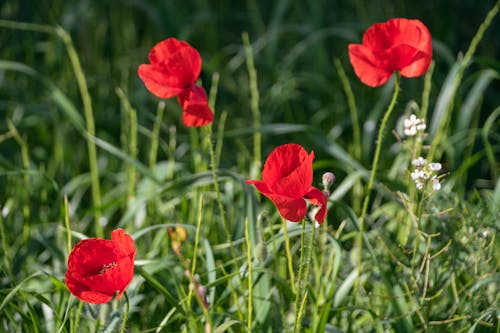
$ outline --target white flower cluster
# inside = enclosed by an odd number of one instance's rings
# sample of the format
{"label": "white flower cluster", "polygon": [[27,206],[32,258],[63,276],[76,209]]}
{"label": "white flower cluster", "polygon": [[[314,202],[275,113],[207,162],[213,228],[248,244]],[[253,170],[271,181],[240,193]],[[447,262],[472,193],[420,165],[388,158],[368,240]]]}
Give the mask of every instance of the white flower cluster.
{"label": "white flower cluster", "polygon": [[431,180],[433,190],[438,190],[442,187],[436,174],[442,167],[440,163],[427,163],[427,160],[421,157],[419,157],[411,162],[415,168],[413,172],[411,172],[411,177],[414,181],[416,185],[417,189],[421,190],[429,179]]}
{"label": "white flower cluster", "polygon": [[426,125],[423,119],[421,119],[417,118],[415,114],[411,114],[409,118],[405,119],[404,120],[404,135],[407,136],[415,136],[418,132],[422,132],[426,130]]}

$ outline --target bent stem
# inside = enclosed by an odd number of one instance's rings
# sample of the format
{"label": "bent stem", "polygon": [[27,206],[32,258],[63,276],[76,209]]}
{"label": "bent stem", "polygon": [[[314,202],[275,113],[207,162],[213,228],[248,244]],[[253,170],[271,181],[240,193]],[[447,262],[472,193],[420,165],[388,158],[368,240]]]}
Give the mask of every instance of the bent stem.
{"label": "bent stem", "polygon": [[389,118],[395,106],[399,93],[400,77],[399,73],[396,73],[396,80],[393,95],[390,103],[383,117],[378,134],[376,147],[374,156],[369,180],[366,189],[366,193],[360,218],[360,225],[357,240],[358,255],[357,262],[357,274],[355,284],[355,290],[357,291],[359,281],[359,277],[361,274],[361,266],[363,242],[362,242],[365,229],[365,221],[372,189],[374,184],[375,175],[377,170],[385,129]]}
{"label": "bent stem", "polygon": [[125,294],[123,294],[125,298],[126,303],[126,307],[123,319],[122,326],[120,331],[121,333],[125,333],[126,329],[126,324],[128,319],[129,311],[129,300],[126,292],[123,293]]}

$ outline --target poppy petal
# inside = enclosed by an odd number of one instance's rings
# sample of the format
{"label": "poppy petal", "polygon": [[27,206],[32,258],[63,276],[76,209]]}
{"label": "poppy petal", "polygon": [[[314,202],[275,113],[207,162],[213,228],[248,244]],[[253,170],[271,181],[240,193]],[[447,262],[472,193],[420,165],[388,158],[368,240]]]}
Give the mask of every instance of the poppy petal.
{"label": "poppy petal", "polygon": [[158,43],[154,46],[149,54],[149,59],[151,64],[156,66],[160,70],[170,77],[172,81],[171,84],[174,85],[187,88],[197,80],[201,72],[202,62],[199,52],[188,44],[187,42],[178,40],[174,38],[169,38]]}
{"label": "poppy petal", "polygon": [[389,79],[392,74],[392,71],[385,69],[381,62],[377,59],[371,50],[365,46],[360,44],[349,44],[348,48],[350,61],[358,78],[366,85],[372,87],[376,87],[385,84]]}
{"label": "poppy petal", "polygon": [[314,187],[311,187],[304,197],[306,199],[312,204],[321,208],[318,211],[315,216],[316,221],[320,224],[324,222],[327,212],[327,199],[325,194],[318,189]]}
{"label": "poppy petal", "polygon": [[189,90],[187,90],[178,97],[179,103],[184,111],[182,117],[184,124],[189,127],[195,127],[204,126],[210,124],[213,120],[214,116],[208,104],[207,96],[205,90],[201,87],[194,85],[192,85]]}
{"label": "poppy petal", "polygon": [[197,50],[190,46],[187,42],[178,40],[174,38],[169,38],[156,44],[149,53],[150,64],[139,65],[138,74],[143,81],[149,91],[160,98],[169,98],[177,96],[187,89],[196,81],[200,74],[202,63],[201,57]]}
{"label": "poppy petal", "polygon": [[432,39],[429,30],[420,20],[401,18],[395,18],[383,23],[377,23],[368,28],[364,34],[362,44],[349,44],[349,57],[356,74],[364,84],[374,87],[385,84],[395,70],[400,71],[401,75],[407,77],[415,77],[423,75],[427,71],[432,59]]}
{"label": "poppy petal", "polygon": [[173,86],[171,81],[167,75],[153,65],[145,64],[141,64],[138,69],[138,74],[144,83],[146,87],[150,92],[158,97],[163,98],[170,98],[179,95],[186,89],[181,86]]}
{"label": "poppy petal", "polygon": [[114,295],[109,295],[94,291],[82,291],[79,297],[78,298],[83,301],[94,304],[102,304],[111,301]]}
{"label": "poppy petal", "polygon": [[273,202],[278,209],[281,216],[288,220],[292,222],[299,222],[303,220],[306,215],[307,211],[307,206],[305,200],[302,198],[291,198],[279,195],[273,194],[264,194]]}
{"label": "poppy petal", "polygon": [[110,301],[117,291],[119,297],[131,281],[134,273],[134,260],[136,249],[132,238],[121,229],[117,229],[112,232],[112,240],[108,240],[97,238],[92,238],[83,240],[76,244],[72,250],[68,258],[68,269],[66,273],[66,284],[71,293],[81,300],[95,304],[104,303]]}
{"label": "poppy petal", "polygon": [[133,258],[135,257],[136,249],[134,242],[131,236],[126,233],[123,229],[119,228],[112,231],[111,235],[111,239],[114,243],[117,252],[122,256],[128,256]]}
{"label": "poppy petal", "polygon": [[258,191],[265,195],[270,194],[271,192],[266,183],[262,181],[258,180],[248,180],[247,179],[246,184],[253,185],[255,185]]}
{"label": "poppy petal", "polygon": [[292,198],[300,198],[305,194],[312,183],[313,173],[312,166],[312,162],[314,158],[314,151],[308,155],[307,151],[301,146],[297,144],[286,144],[278,147],[272,151],[265,162],[262,174],[263,181],[269,186],[272,192]]}

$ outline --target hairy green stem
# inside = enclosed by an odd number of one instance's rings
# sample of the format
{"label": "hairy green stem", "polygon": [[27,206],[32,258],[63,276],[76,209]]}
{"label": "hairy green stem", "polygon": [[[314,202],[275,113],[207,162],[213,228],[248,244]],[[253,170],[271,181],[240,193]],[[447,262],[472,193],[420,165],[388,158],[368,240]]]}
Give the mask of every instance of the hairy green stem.
{"label": "hairy green stem", "polygon": [[374,156],[369,180],[366,189],[365,197],[362,208],[362,212],[360,218],[360,227],[357,239],[358,254],[357,263],[357,268],[356,289],[358,284],[358,280],[361,273],[361,269],[363,236],[365,229],[365,221],[372,189],[373,187],[382,145],[385,128],[396,103],[399,92],[400,78],[399,73],[396,73],[396,80],[393,95],[390,103],[383,117],[378,134]]}
{"label": "hairy green stem", "polygon": [[297,288],[295,282],[295,275],[293,267],[293,259],[291,253],[290,246],[290,242],[287,230],[286,218],[282,218],[282,223],[284,236],[285,246],[286,258],[287,256],[288,269],[290,277],[291,282],[292,290],[295,294],[297,292]]}
{"label": "hairy green stem", "polygon": [[310,263],[312,259],[312,250],[314,242],[316,228],[313,225],[311,232],[309,242],[306,247],[305,240],[306,220],[304,219],[302,223],[301,246],[300,266],[299,269],[298,286],[296,295],[295,310],[294,333],[301,332],[301,323],[306,301],[307,296],[308,292],[305,290],[307,286],[309,279],[310,267]]}
{"label": "hairy green stem", "polygon": [[248,275],[248,288],[247,323],[247,327],[249,332],[251,332],[252,326],[253,299],[253,276],[252,251],[248,221],[247,217],[245,220],[245,235],[247,255]]}

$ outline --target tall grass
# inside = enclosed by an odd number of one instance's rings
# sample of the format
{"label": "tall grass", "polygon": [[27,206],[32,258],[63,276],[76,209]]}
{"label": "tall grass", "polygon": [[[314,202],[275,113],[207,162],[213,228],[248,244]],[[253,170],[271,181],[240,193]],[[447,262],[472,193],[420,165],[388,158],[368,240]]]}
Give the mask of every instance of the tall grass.
{"label": "tall grass", "polygon": [[[140,2],[52,1],[51,6],[10,0],[0,4],[0,325],[0,332],[441,332],[500,332],[500,253],[496,233],[500,229],[499,126],[499,79],[498,1],[424,3],[396,2],[389,8],[381,1],[328,2],[304,1]],[[424,78],[400,80],[401,89],[392,113],[385,120],[385,137],[378,153],[377,170],[371,171],[380,125],[394,90],[394,82],[373,90],[360,84],[347,59],[347,43],[360,41],[365,27],[391,17],[418,17],[430,28],[434,44],[434,64]],[[330,196],[328,219],[318,230],[312,224],[284,222],[271,202],[243,182],[259,178],[266,155],[279,144],[294,142],[316,152],[314,186],[320,186],[322,172],[333,171],[337,179]],[[147,52],[156,42],[170,36],[186,40],[200,51],[203,59],[202,85],[208,88],[216,119],[209,128],[191,129],[183,127],[176,101],[160,100],[149,94],[136,75],[138,65],[147,61]],[[95,236],[106,237],[119,226],[134,236],[137,248],[135,275],[125,298],[98,306],[80,302],[70,294],[64,283],[67,255],[78,240]],[[410,176],[411,161],[420,155],[443,165],[442,190],[418,192]],[[426,119],[429,135],[419,142],[401,136],[401,121],[412,112]]]}

